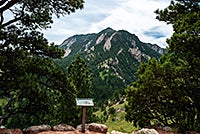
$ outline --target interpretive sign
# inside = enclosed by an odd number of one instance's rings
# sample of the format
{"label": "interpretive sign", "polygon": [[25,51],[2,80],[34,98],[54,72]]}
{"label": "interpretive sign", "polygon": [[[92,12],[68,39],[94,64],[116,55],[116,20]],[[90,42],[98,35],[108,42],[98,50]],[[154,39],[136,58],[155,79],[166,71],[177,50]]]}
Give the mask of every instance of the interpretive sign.
{"label": "interpretive sign", "polygon": [[76,102],[77,106],[81,106],[82,108],[82,133],[85,133],[85,122],[86,118],[85,120],[86,116],[86,107],[90,106],[94,106],[93,100],[90,98],[76,98]]}
{"label": "interpretive sign", "polygon": [[85,107],[90,106],[94,106],[93,100],[90,98],[76,98],[76,102],[77,106],[81,106],[84,107],[87,106]]}

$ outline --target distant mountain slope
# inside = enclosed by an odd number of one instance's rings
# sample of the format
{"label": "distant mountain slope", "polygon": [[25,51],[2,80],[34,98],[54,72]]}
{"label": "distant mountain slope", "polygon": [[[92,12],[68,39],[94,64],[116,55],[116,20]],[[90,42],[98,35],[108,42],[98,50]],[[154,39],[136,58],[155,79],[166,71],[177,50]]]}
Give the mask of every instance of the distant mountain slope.
{"label": "distant mountain slope", "polygon": [[63,42],[60,47],[65,50],[65,54],[62,60],[56,62],[61,66],[66,67],[77,55],[81,56],[92,70],[94,74],[94,79],[93,86],[95,93],[95,98],[103,98],[107,99],[107,97],[113,95],[114,92],[126,86],[132,82],[136,79],[135,73],[139,65],[143,61],[148,61],[151,57],[159,58],[166,50],[154,44],[146,43],[141,42],[136,35],[130,33],[124,30],[116,31],[110,28],[107,28],[97,33],[82,35],[77,35],[70,37]]}

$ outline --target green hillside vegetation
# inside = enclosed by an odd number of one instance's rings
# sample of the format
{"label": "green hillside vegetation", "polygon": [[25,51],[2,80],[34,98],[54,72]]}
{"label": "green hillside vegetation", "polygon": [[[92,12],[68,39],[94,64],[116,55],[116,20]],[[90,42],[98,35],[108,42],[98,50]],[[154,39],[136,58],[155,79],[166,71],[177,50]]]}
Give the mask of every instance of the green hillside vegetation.
{"label": "green hillside vegetation", "polygon": [[99,118],[101,120],[100,123],[106,124],[108,126],[108,130],[109,132],[113,130],[114,130],[126,133],[131,133],[139,128],[134,127],[132,123],[126,121],[125,118],[126,113],[125,110],[125,104],[127,104],[127,102],[122,101],[112,104],[111,103],[104,109],[99,110],[96,112],[95,113]]}
{"label": "green hillside vegetation", "polygon": [[[132,34],[127,31],[123,30],[116,31],[110,28],[107,28],[97,33],[82,35],[77,35],[70,37],[63,42],[60,46],[63,50],[70,50],[70,52],[65,58],[59,59],[54,60],[57,65],[65,71],[66,69],[77,56],[80,56],[86,63],[89,68],[90,68],[93,75],[92,83],[93,97],[96,102],[98,102],[99,108],[109,99],[114,97],[114,94],[118,93],[122,90],[128,85],[137,79],[137,75],[135,73],[139,65],[142,61],[144,62],[148,61],[151,56],[157,59],[162,55],[160,51],[164,53],[166,50],[154,44],[146,43],[142,43],[136,35]],[[105,50],[104,46],[106,42],[112,35],[111,46],[110,50]],[[136,56],[130,52],[131,50],[136,51]],[[151,48],[158,48],[159,52]],[[96,41],[101,37],[102,41]]]}
{"label": "green hillside vegetation", "polygon": [[115,113],[113,114],[109,114],[109,117],[105,123],[108,127],[109,128],[108,131],[116,130],[122,132],[130,133],[139,128],[135,128],[132,123],[127,122],[125,119],[125,114],[126,116],[125,109],[125,104],[117,104],[113,106],[112,106],[107,109],[109,113],[109,109],[115,108],[113,109],[115,109]]}

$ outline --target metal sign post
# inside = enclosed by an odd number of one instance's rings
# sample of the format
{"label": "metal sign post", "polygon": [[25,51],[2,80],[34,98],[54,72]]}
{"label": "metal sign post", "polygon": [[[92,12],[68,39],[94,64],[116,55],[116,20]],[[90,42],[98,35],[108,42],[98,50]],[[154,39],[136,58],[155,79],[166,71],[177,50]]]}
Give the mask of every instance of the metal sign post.
{"label": "metal sign post", "polygon": [[86,111],[86,107],[84,105],[82,108],[82,131],[84,134],[85,130],[85,125]]}
{"label": "metal sign post", "polygon": [[82,108],[82,133],[85,133],[85,127],[86,113],[86,107],[90,106],[94,106],[93,100],[89,98],[76,98],[76,102],[77,106],[81,106]]}

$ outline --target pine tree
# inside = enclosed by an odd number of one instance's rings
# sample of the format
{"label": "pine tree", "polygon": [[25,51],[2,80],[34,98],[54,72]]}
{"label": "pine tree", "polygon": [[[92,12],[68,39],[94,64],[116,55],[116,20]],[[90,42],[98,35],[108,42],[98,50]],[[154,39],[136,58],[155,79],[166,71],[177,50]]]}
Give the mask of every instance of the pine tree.
{"label": "pine tree", "polygon": [[200,6],[198,0],[175,0],[177,1],[172,1],[168,8],[161,10],[156,11],[157,15],[157,19],[167,22],[168,24],[172,24],[174,31],[174,33],[171,38],[167,40],[169,45],[169,49],[168,53],[161,57],[159,61],[152,59],[148,63],[144,63],[139,67],[138,72],[138,80],[131,85],[131,86],[127,88],[127,95],[128,104],[126,107],[127,114],[126,119],[129,121],[134,122],[135,126],[140,125],[138,126],[152,125],[152,123],[159,125],[176,127],[179,131],[184,132],[189,130],[192,131],[196,131],[200,132],[200,124],[199,126],[200,118],[200,98],[199,100],[200,92],[200,81],[199,77],[200,69],[200,59],[199,54],[200,48],[200,28]]}
{"label": "pine tree", "polygon": [[[52,110],[56,106],[55,100],[61,96],[59,95],[67,95],[65,96],[70,102],[75,99],[74,91],[75,91],[74,87],[70,82],[65,73],[56,66],[53,62],[52,58],[59,58],[65,53],[53,43],[49,43],[40,31],[44,29],[50,28],[50,24],[53,23],[52,17],[54,15],[58,17],[75,12],[75,10],[83,8],[83,0],[75,0],[71,1],[59,0],[56,1],[52,0],[8,0],[2,0],[0,3],[0,72],[0,104],[1,110],[0,125],[6,125],[13,128],[16,127],[24,128],[25,125],[47,123],[51,122],[48,117],[53,117]],[[11,16],[7,19],[5,19],[6,15]],[[71,105],[69,102],[66,107]]]}

